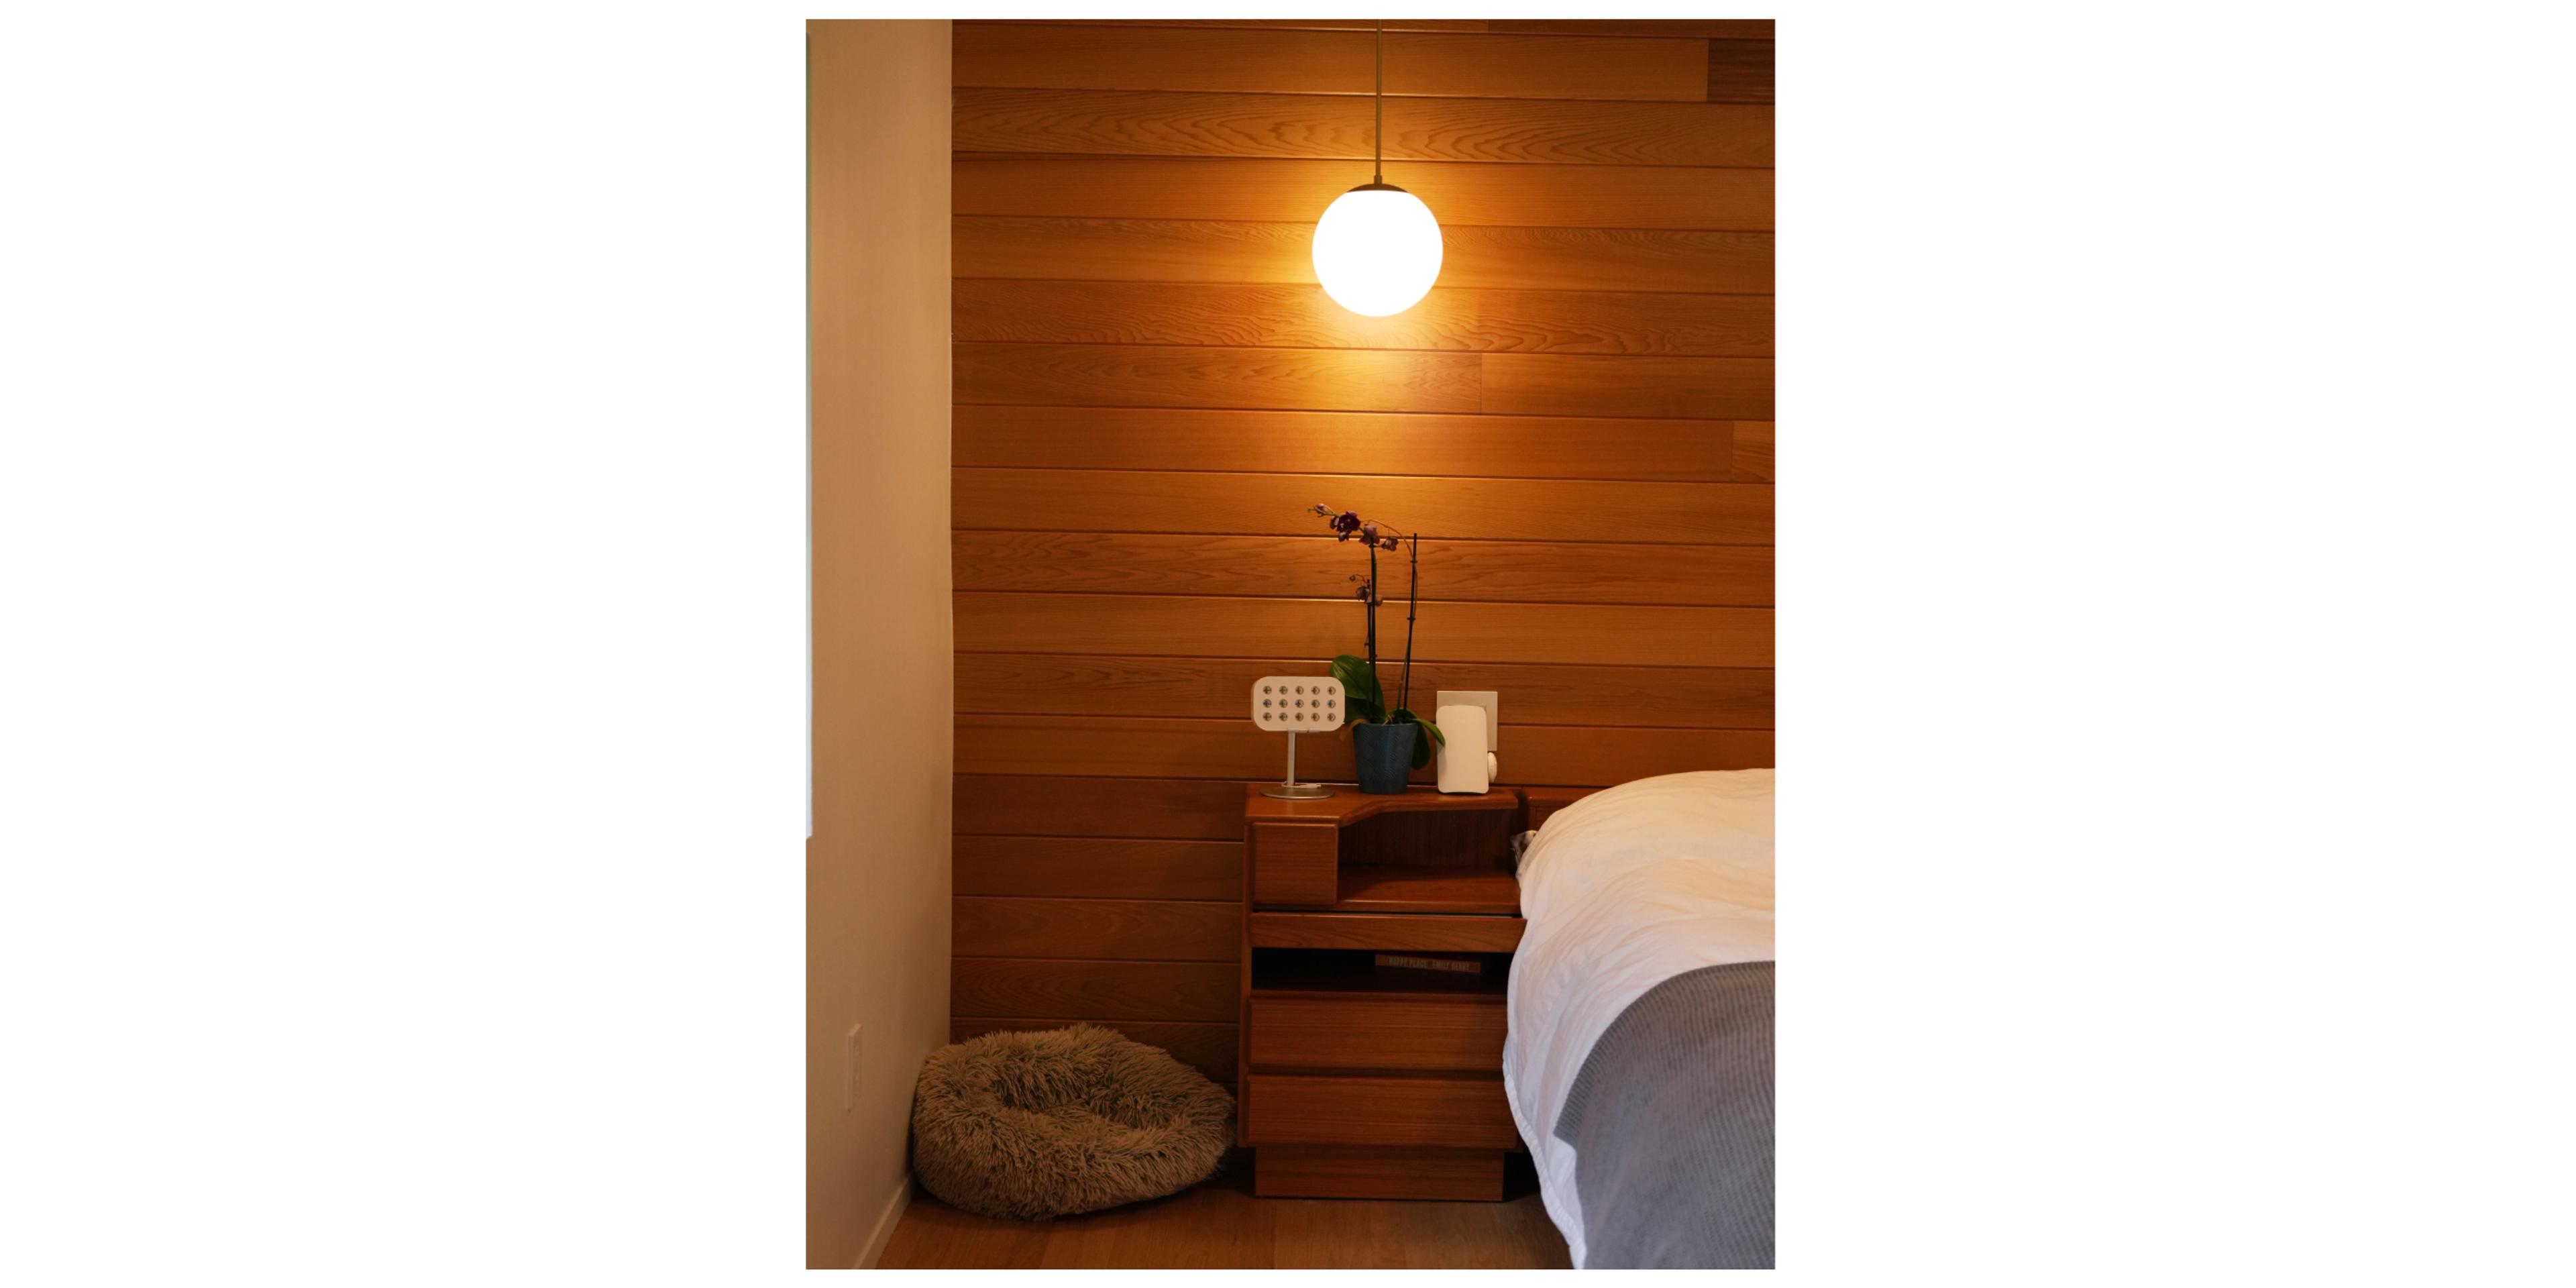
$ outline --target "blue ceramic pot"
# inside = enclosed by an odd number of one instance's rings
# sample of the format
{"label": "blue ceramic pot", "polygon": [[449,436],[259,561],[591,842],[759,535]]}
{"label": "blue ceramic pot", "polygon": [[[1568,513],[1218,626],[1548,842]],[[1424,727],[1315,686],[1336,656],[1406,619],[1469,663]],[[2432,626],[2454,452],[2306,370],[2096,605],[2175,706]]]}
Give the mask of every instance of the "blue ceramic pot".
{"label": "blue ceramic pot", "polygon": [[1413,723],[1391,724],[1365,722],[1352,725],[1358,785],[1362,792],[1377,794],[1402,794],[1411,770],[1416,738],[1420,736],[1419,726]]}

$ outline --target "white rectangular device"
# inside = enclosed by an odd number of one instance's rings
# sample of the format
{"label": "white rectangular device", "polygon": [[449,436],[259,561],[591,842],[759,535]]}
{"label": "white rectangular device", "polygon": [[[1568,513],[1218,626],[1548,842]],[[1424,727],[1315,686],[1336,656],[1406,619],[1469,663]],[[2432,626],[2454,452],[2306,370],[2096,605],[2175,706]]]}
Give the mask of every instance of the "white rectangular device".
{"label": "white rectangular device", "polygon": [[1439,691],[1435,695],[1436,720],[1446,738],[1435,750],[1436,773],[1439,790],[1450,793],[1482,793],[1490,790],[1499,773],[1498,750],[1499,736],[1498,693],[1494,691]]}
{"label": "white rectangular device", "polygon": [[1312,799],[1333,796],[1331,788],[1295,781],[1296,738],[1299,733],[1328,733],[1342,727],[1347,709],[1342,682],[1330,676],[1267,676],[1253,682],[1250,696],[1252,717],[1260,729],[1289,733],[1286,772],[1280,783],[1263,788],[1265,795],[1288,799]]}

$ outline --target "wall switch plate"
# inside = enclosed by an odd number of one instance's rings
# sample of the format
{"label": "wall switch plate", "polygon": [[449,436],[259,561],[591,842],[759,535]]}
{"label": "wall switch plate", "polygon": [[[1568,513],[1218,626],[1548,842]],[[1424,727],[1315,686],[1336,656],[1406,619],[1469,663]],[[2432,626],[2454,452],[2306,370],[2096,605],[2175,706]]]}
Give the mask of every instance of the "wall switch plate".
{"label": "wall switch plate", "polygon": [[1459,691],[1441,690],[1435,692],[1434,711],[1444,706],[1470,704],[1484,706],[1487,716],[1487,732],[1486,750],[1495,752],[1499,751],[1499,696],[1497,691]]}
{"label": "wall switch plate", "polygon": [[854,1111],[857,1102],[859,1086],[859,1064],[862,1024],[853,1024],[845,1036],[845,1085],[844,1112]]}

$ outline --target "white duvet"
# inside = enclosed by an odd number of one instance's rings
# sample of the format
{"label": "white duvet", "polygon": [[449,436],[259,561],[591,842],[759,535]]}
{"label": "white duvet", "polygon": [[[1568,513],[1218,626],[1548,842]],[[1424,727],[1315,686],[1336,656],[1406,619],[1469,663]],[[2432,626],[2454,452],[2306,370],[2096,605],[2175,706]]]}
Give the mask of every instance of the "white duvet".
{"label": "white duvet", "polygon": [[1575,1266],[1586,1262],[1573,1149],[1551,1130],[1594,1042],[1631,1002],[1667,978],[1706,966],[1773,959],[1773,769],[1678,774],[1634,781],[1586,797],[1550,816],[1522,856],[1519,867],[1520,901],[1527,928],[1511,967],[1503,1070],[1509,1104],[1538,1170],[1545,1207],[1567,1240]]}

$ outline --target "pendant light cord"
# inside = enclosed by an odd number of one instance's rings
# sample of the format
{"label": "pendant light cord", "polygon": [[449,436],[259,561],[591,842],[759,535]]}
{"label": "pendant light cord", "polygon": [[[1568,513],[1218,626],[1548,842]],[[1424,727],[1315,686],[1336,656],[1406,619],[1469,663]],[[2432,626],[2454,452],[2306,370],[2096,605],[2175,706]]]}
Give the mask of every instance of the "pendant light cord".
{"label": "pendant light cord", "polygon": [[1376,70],[1376,122],[1373,137],[1373,183],[1383,184],[1382,162],[1383,114],[1383,21],[1376,24],[1375,56]]}

